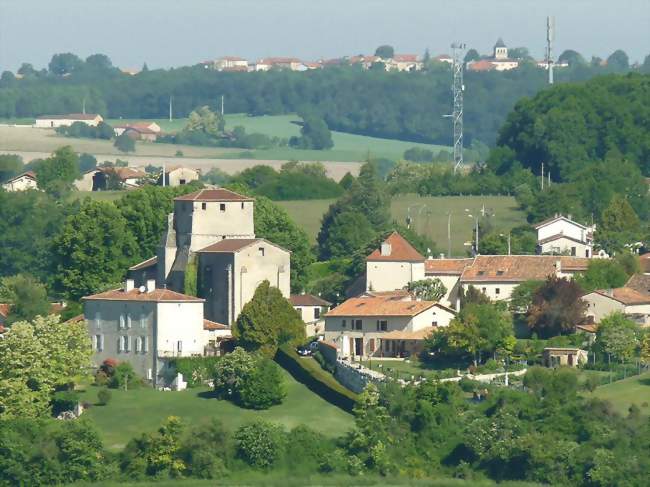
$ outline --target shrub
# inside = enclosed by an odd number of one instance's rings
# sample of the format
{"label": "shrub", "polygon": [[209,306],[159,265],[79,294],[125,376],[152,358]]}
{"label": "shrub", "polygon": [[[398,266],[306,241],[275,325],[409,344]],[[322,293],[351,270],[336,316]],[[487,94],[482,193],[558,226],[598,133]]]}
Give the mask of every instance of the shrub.
{"label": "shrub", "polygon": [[241,384],[242,378],[248,375],[255,368],[258,358],[256,355],[246,352],[242,347],[236,347],[233,352],[224,356],[215,364],[214,377],[214,388],[216,393],[220,396],[231,396],[240,388]]}
{"label": "shrub", "polygon": [[109,379],[106,373],[102,370],[98,370],[95,375],[95,385],[100,386],[106,386],[108,382]]}
{"label": "shrub", "polygon": [[98,399],[98,403],[103,406],[107,405],[110,400],[111,400],[112,394],[107,388],[102,388],[98,393],[97,395]]}
{"label": "shrub", "polygon": [[123,362],[115,367],[113,375],[108,385],[113,388],[122,388],[126,389],[136,387],[140,384],[131,364],[127,362]]}
{"label": "shrub", "polygon": [[268,468],[272,466],[282,454],[286,441],[285,434],[281,426],[261,420],[258,420],[242,426],[236,431],[235,438],[237,454],[240,458],[253,467],[262,468]]}
{"label": "shrub", "polygon": [[204,357],[184,357],[176,358],[172,363],[176,371],[182,374],[185,381],[187,381],[188,387],[195,387],[205,383],[214,378],[217,364],[222,357],[210,356]]}
{"label": "shrub", "polygon": [[65,411],[73,411],[79,401],[79,397],[78,394],[72,391],[62,391],[54,394],[54,397],[52,403],[52,412],[54,416],[58,416],[61,413]]}
{"label": "shrub", "polygon": [[481,383],[477,381],[472,380],[465,377],[464,377],[459,381],[459,385],[462,390],[467,393],[473,392],[478,389],[481,385]]}
{"label": "shrub", "polygon": [[263,359],[257,363],[255,368],[243,377],[237,395],[237,402],[244,407],[254,409],[267,409],[274,405],[280,404],[286,395],[286,390],[284,386],[283,379],[280,369],[274,362],[269,359]]}

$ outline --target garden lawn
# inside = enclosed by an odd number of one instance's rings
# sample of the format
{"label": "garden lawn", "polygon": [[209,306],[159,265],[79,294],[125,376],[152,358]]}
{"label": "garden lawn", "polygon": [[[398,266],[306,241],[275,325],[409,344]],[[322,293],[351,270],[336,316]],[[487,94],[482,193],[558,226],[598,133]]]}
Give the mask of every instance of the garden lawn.
{"label": "garden lawn", "polygon": [[[447,254],[447,214],[451,211],[451,231],[452,255],[458,257],[466,256],[468,247],[463,244],[471,240],[474,222],[468,215],[481,210],[483,206],[493,215],[490,219],[494,231],[506,232],[515,226],[526,223],[525,214],[519,210],[513,197],[505,196],[464,196],[422,197],[415,195],[399,195],[392,198],[391,213],[395,221],[405,225],[408,208],[411,208],[410,213],[413,221],[412,226],[417,232],[427,236],[437,243],[438,251]],[[321,223],[321,219],[333,200],[288,201],[279,201],[278,204],[287,210],[293,220],[308,233],[311,241],[315,242]]]}
{"label": "garden lawn", "polygon": [[650,416],[650,371],[646,373],[608,384],[599,387],[592,393],[587,394],[588,396],[608,400],[613,406],[616,411],[622,415],[627,415],[628,409],[632,404],[636,404],[640,409],[642,414],[646,416]]}
{"label": "garden lawn", "polygon": [[288,430],[303,423],[331,437],[340,436],[350,429],[353,423],[352,416],[327,402],[293,379],[287,372],[283,370],[288,393],[283,403],[264,411],[242,409],[230,402],[213,398],[207,388],[197,388],[179,392],[164,392],[144,387],[126,392],[111,389],[112,398],[107,406],[96,405],[98,387],[88,386],[81,398],[95,405],[84,413],[84,417],[91,419],[96,425],[108,449],[114,450],[123,448],[129,440],[142,434],[155,431],[168,416],[177,416],[190,425],[206,423],[213,419],[220,419],[228,429],[233,430],[242,424],[258,417],[283,424]]}

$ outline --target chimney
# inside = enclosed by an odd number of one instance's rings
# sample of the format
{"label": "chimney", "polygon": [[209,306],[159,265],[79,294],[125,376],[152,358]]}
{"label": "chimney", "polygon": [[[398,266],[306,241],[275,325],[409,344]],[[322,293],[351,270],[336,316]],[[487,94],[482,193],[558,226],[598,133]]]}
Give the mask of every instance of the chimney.
{"label": "chimney", "polygon": [[133,279],[126,279],[124,290],[126,292],[132,291],[135,287],[135,283]]}
{"label": "chimney", "polygon": [[156,288],[156,283],[155,279],[148,279],[146,282],[146,292],[148,293],[153,292]]}
{"label": "chimney", "polygon": [[385,242],[381,244],[381,256],[390,256],[391,254],[391,244]]}
{"label": "chimney", "polygon": [[445,255],[444,253],[440,253],[439,258],[441,259],[445,259]]}
{"label": "chimney", "polygon": [[572,220],[572,216],[569,212],[569,214],[567,214],[567,218],[568,220]]}

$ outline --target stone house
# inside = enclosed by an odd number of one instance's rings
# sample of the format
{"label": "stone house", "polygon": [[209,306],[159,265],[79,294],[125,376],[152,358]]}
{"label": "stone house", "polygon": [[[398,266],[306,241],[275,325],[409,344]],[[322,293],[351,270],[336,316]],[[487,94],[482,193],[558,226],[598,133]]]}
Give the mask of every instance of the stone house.
{"label": "stone house", "polygon": [[29,189],[38,190],[38,185],[36,175],[33,171],[28,171],[24,173],[14,177],[5,182],[2,186],[4,190],[9,192],[31,190]]}
{"label": "stone house", "polygon": [[538,236],[538,252],[542,254],[561,254],[589,258],[593,257],[593,235],[595,230],[595,226],[586,226],[571,220],[571,216],[565,217],[561,215],[557,215],[540,223],[535,226]]}
{"label": "stone house", "polygon": [[316,336],[324,333],[325,325],[323,316],[330,310],[332,303],[310,294],[299,294],[297,295],[291,295],[289,299],[294,308],[299,314],[305,325],[306,337]]}
{"label": "stone house", "polygon": [[161,131],[161,127],[155,122],[137,122],[125,124],[117,125],[113,127],[115,135],[119,136],[123,134],[127,134],[131,138],[135,140],[141,140],[155,142]]}
{"label": "stone house", "polygon": [[167,364],[170,358],[204,355],[209,344],[211,323],[206,331],[203,313],[203,299],[178,293],[167,289],[156,289],[154,280],[149,280],[144,287],[136,288],[133,280],[127,280],[123,288],[83,297],[84,312],[93,348],[93,363],[97,367],[106,359],[111,358],[130,363],[138,374],[156,387],[166,383],[165,373]]}
{"label": "stone house", "polygon": [[139,169],[130,167],[98,167],[84,173],[81,178],[74,182],[76,189],[80,191],[104,191],[109,188],[108,184],[111,176],[115,175],[122,184],[125,189],[130,189],[140,187],[140,181],[148,176],[145,172]]}
{"label": "stone house", "polygon": [[398,232],[392,232],[380,246],[366,258],[366,291],[390,291],[403,288],[410,282],[425,279],[425,258],[405,239]]}
{"label": "stone house", "polygon": [[552,348],[550,347],[543,350],[543,362],[546,367],[551,367],[566,366],[575,367],[588,361],[588,356],[587,351],[577,348]]}
{"label": "stone house", "polygon": [[103,117],[98,114],[72,113],[74,114],[56,115],[45,115],[37,117],[35,121],[34,127],[39,128],[56,128],[64,126],[69,126],[76,122],[80,122],[90,126],[96,127],[99,123],[103,121]]}
{"label": "stone house", "polygon": [[[199,180],[201,174],[199,170],[185,167],[176,166],[164,169],[165,182],[164,186],[169,186],[174,187],[189,184],[190,182]],[[162,172],[158,178],[157,185],[163,185],[163,174]]]}
{"label": "stone house", "polygon": [[615,312],[619,312],[643,327],[650,327],[650,295],[642,293],[630,287],[623,287],[611,289],[594,291],[590,293],[585,294],[582,299],[586,302],[588,307],[586,313],[587,317],[593,317],[594,323],[599,323],[605,317]]}
{"label": "stone house", "polygon": [[393,293],[376,293],[369,292],[361,296],[349,299],[330,311],[325,316],[325,340],[335,344],[341,357],[406,357],[417,353],[422,349],[423,341],[438,327],[447,327],[455,315],[454,311],[436,302],[415,300],[409,295],[401,292]]}

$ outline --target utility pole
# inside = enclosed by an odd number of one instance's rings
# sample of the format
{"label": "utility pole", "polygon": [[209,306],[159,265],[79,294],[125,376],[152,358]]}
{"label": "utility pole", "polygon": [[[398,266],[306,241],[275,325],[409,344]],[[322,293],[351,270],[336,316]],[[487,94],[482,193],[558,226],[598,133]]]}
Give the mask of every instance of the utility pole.
{"label": "utility pole", "polygon": [[165,187],[166,185],[166,163],[167,162],[163,161],[162,172],[162,187]]}
{"label": "utility pole", "polygon": [[86,114],[86,97],[84,96],[82,100],[82,114]]}
{"label": "utility pole", "polygon": [[555,18],[552,16],[547,16],[547,49],[546,56],[548,75],[548,84],[554,84],[553,68],[554,64],[552,51],[555,34]]}
{"label": "utility pole", "polygon": [[221,95],[221,113],[222,117],[223,117],[225,113],[224,110],[224,95]]}
{"label": "utility pole", "polygon": [[544,188],[544,164],[542,161],[541,166],[541,189],[543,192]]}
{"label": "utility pole", "polygon": [[454,174],[458,171],[459,167],[463,165],[463,97],[464,87],[463,76],[464,64],[463,53],[466,47],[465,43],[455,42],[451,46],[453,53],[453,63],[452,67],[453,77],[452,87],[453,99],[453,110],[452,114],[453,122],[453,146],[454,168]]}
{"label": "utility pole", "polygon": [[478,256],[479,252],[479,220],[477,215],[475,222],[475,237],[476,253]]}
{"label": "utility pole", "polygon": [[172,122],[173,120],[173,107],[172,109],[173,98],[171,95],[169,98],[169,122]]}

